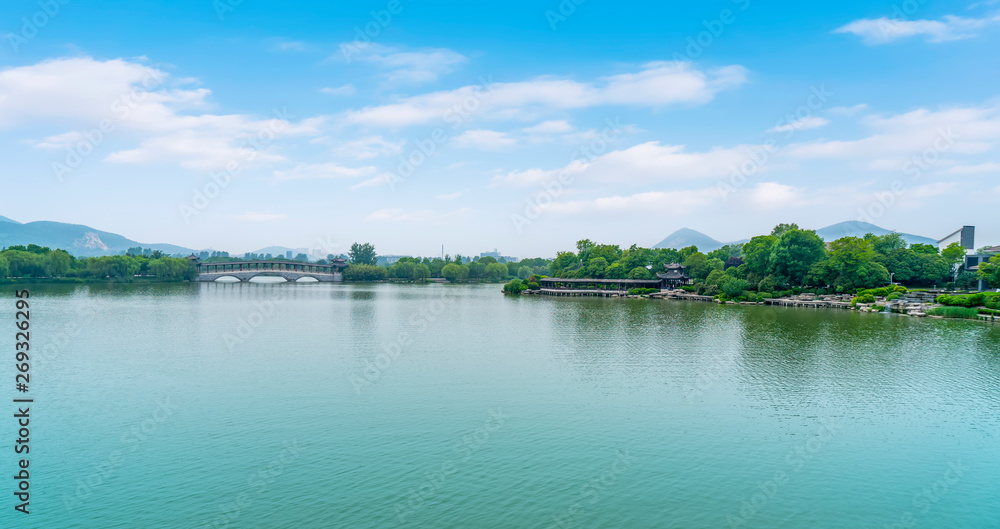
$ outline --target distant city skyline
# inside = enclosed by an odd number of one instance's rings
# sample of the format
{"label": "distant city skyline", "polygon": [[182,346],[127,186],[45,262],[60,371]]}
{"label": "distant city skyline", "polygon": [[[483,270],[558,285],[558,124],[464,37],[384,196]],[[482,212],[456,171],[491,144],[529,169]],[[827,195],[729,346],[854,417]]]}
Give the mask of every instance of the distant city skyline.
{"label": "distant city skyline", "polygon": [[964,225],[976,225],[979,245],[1000,243],[995,207],[1000,199],[1000,70],[988,67],[1000,42],[1000,3],[755,3],[739,0],[693,5],[653,4],[640,9],[598,2],[508,2],[494,6],[385,0],[336,5],[320,2],[274,4],[179,0],[145,2],[139,9],[106,2],[3,5],[0,50],[0,121],[3,197],[0,214],[22,222],[45,220],[87,225],[135,240],[241,253],[276,245],[345,254],[353,242],[372,242],[382,254],[436,256],[444,243],[448,254],[476,255],[493,248],[516,257],[550,256],[583,238],[615,244],[651,246],[679,228],[689,227],[722,241],[740,240],[787,221],[814,229],[852,219],[900,231],[940,238]]}

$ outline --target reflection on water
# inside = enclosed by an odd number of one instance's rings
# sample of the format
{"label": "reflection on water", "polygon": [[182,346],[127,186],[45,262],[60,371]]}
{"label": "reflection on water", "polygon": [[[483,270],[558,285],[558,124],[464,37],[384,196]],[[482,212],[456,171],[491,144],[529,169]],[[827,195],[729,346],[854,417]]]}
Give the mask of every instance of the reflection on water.
{"label": "reflection on water", "polygon": [[[718,528],[738,517],[749,527],[884,527],[912,510],[921,527],[990,527],[1000,516],[995,479],[1000,471],[1000,326],[851,312],[669,301],[501,296],[497,285],[356,285],[318,282],[32,286],[33,341],[49,360],[38,367],[37,453],[38,527],[206,527],[242,494],[250,498],[230,527],[553,527],[653,527]],[[967,470],[931,508],[918,513],[911,500],[958,460]],[[88,500],[70,512],[61,504],[114,450],[129,450],[123,461],[86,492]],[[147,419],[165,397],[179,409],[140,441],[123,445],[123,436]],[[302,450],[263,486],[251,485],[255,473],[279,459],[291,440]],[[498,409],[507,417],[497,431],[484,429]],[[625,453],[634,464],[607,474]],[[351,381],[374,367],[360,391]]]}

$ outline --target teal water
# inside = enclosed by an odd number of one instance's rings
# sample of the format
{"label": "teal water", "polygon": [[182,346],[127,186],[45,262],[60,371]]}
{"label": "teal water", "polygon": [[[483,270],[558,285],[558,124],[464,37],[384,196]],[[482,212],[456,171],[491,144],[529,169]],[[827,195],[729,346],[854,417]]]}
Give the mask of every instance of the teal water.
{"label": "teal water", "polygon": [[[1000,325],[821,310],[726,306],[695,302],[501,296],[499,286],[266,284],[230,284],[33,287],[32,515],[13,512],[13,479],[5,479],[0,527],[35,528],[561,528],[771,528],[1000,527]],[[6,446],[13,440],[13,422],[6,411],[0,429]],[[14,453],[5,449],[3,475],[14,475]],[[6,362],[3,380],[13,380],[13,367]]]}

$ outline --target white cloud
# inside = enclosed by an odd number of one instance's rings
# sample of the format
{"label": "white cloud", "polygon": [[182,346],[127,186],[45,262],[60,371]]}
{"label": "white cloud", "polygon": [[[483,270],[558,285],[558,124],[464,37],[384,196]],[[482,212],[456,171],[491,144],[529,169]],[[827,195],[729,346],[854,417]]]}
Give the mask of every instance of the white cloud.
{"label": "white cloud", "polygon": [[[106,134],[122,141],[138,141],[138,147],[111,153],[104,160],[122,163],[176,163],[184,167],[202,170],[220,170],[235,161],[243,168],[255,164],[264,164],[284,160],[275,150],[274,140],[290,135],[315,133],[321,119],[315,118],[294,123],[285,115],[272,119],[238,114],[222,115],[207,113],[209,91],[203,88],[184,88],[191,80],[173,79],[164,71],[138,62],[119,59],[100,61],[87,57],[48,60],[37,64],[0,70],[0,127],[14,127],[25,124],[92,131],[104,125],[114,128]],[[40,148],[53,148],[81,141],[80,132],[60,132],[33,143]]]}
{"label": "white cloud", "polygon": [[291,41],[279,38],[269,40],[269,47],[271,51],[288,52],[292,51],[297,52],[307,51],[312,48],[304,42],[300,41]]}
{"label": "white cloud", "polygon": [[352,96],[356,94],[356,90],[353,84],[347,84],[342,86],[336,87],[325,87],[320,89],[320,92],[328,95],[339,96]]}
{"label": "white cloud", "polygon": [[559,174],[566,173],[577,181],[583,180],[612,183],[624,183],[659,182],[706,178],[719,178],[730,174],[734,168],[750,158],[750,150],[757,147],[743,145],[731,148],[716,148],[708,151],[688,152],[684,145],[661,145],[656,141],[640,144],[624,150],[613,151],[589,161],[575,161],[561,168],[552,170],[534,169],[514,171],[495,177],[493,185],[533,186],[559,181]]}
{"label": "white cloud", "polygon": [[390,173],[380,173],[380,174],[351,186],[351,190],[372,187],[379,187],[389,184],[399,178]]}
{"label": "white cloud", "polygon": [[867,104],[863,103],[848,107],[844,106],[830,108],[829,112],[833,114],[846,116],[850,117],[868,108]]}
{"label": "white cloud", "polygon": [[834,33],[850,33],[859,36],[865,44],[874,46],[889,43],[896,40],[917,36],[925,36],[927,42],[937,43],[976,37],[976,30],[1000,23],[1000,16],[994,16],[986,18],[968,18],[949,15],[945,15],[942,20],[895,20],[884,17],[876,19],[862,19],[853,21],[835,30]]}
{"label": "white cloud", "polygon": [[525,133],[532,134],[563,134],[571,132],[575,130],[571,124],[564,120],[548,120],[533,126],[522,129]]}
{"label": "white cloud", "polygon": [[455,200],[460,198],[467,191],[463,190],[452,193],[439,195],[435,199],[444,200]]}
{"label": "white cloud", "polygon": [[974,165],[958,165],[950,168],[943,173],[961,175],[978,174],[993,173],[1000,174],[1000,163],[994,162],[988,162]]}
{"label": "white cloud", "polygon": [[372,166],[368,166],[356,168],[345,167],[333,162],[326,163],[306,164],[300,164],[293,168],[288,170],[275,171],[273,174],[273,180],[277,182],[293,180],[314,179],[342,179],[359,178],[372,175],[376,172],[376,168]]}
{"label": "white cloud", "polygon": [[340,55],[349,61],[355,60],[372,64],[382,70],[385,80],[392,84],[421,84],[435,81],[441,76],[452,71],[456,67],[467,60],[465,56],[448,49],[429,49],[418,51],[406,51],[380,44],[352,42],[340,44]]}
{"label": "white cloud", "polygon": [[392,156],[397,155],[402,152],[402,149],[405,144],[405,140],[396,143],[385,140],[380,134],[342,143],[334,149],[335,155],[361,160],[374,158],[382,156]]}
{"label": "white cloud", "polygon": [[762,208],[781,208],[786,206],[800,204],[803,200],[803,189],[773,182],[762,182],[747,192],[747,199],[756,206]]}
{"label": "white cloud", "polygon": [[233,216],[234,220],[245,222],[269,222],[287,219],[287,215],[283,214],[257,213],[253,212],[245,213]]}
{"label": "white cloud", "polygon": [[741,66],[728,66],[714,70],[702,71],[685,62],[654,62],[645,64],[638,73],[605,77],[596,82],[584,82],[546,77],[511,83],[488,83],[488,88],[472,86],[402,98],[396,102],[347,112],[343,119],[348,123],[366,126],[394,128],[438,122],[450,122],[464,113],[494,119],[533,119],[550,111],[585,108],[602,105],[631,105],[647,107],[660,107],[669,105],[706,103],[721,91],[737,88],[746,81],[746,70]]}
{"label": "white cloud", "polygon": [[497,150],[512,146],[516,144],[516,140],[507,133],[503,132],[488,130],[469,130],[454,138],[452,142],[456,147],[463,148],[476,148],[486,150]]}
{"label": "white cloud", "polygon": [[463,214],[468,212],[469,208],[463,208],[453,211],[445,213],[437,213],[431,210],[407,211],[395,208],[375,210],[364,219],[370,222],[397,223],[420,222],[438,222],[450,217]]}
{"label": "white cloud", "polygon": [[990,151],[1000,139],[1000,107],[959,107],[936,111],[921,109],[889,117],[871,116],[864,120],[865,125],[874,132],[871,136],[855,140],[826,140],[793,144],[782,150],[792,157],[803,159],[853,159],[867,162],[871,169],[899,169],[906,160],[929,151],[939,159],[960,154],[972,154]]}
{"label": "white cloud", "polygon": [[711,203],[719,198],[718,192],[714,189],[699,189],[701,190],[659,191],[653,191],[640,193],[627,196],[614,196],[585,200],[556,202],[540,207],[545,212],[550,212],[560,214],[582,214],[609,213],[613,214],[632,213],[655,213],[667,215],[683,215]]}
{"label": "white cloud", "polygon": [[800,130],[805,130],[818,128],[824,126],[830,121],[822,117],[812,116],[789,122],[778,125],[767,130],[767,132],[788,132]]}

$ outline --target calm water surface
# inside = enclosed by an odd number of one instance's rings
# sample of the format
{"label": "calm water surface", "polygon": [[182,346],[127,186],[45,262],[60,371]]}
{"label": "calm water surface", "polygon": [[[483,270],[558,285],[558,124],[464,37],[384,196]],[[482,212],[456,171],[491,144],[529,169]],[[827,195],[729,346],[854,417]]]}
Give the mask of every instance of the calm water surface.
{"label": "calm water surface", "polygon": [[[50,528],[576,528],[769,528],[1000,527],[1000,326],[836,311],[753,307],[670,301],[503,297],[497,286],[242,284],[34,287],[33,304],[32,515],[13,515],[8,477],[0,526]],[[13,472],[14,456],[7,451],[3,473]],[[4,445],[11,440],[11,420],[4,420]]]}

